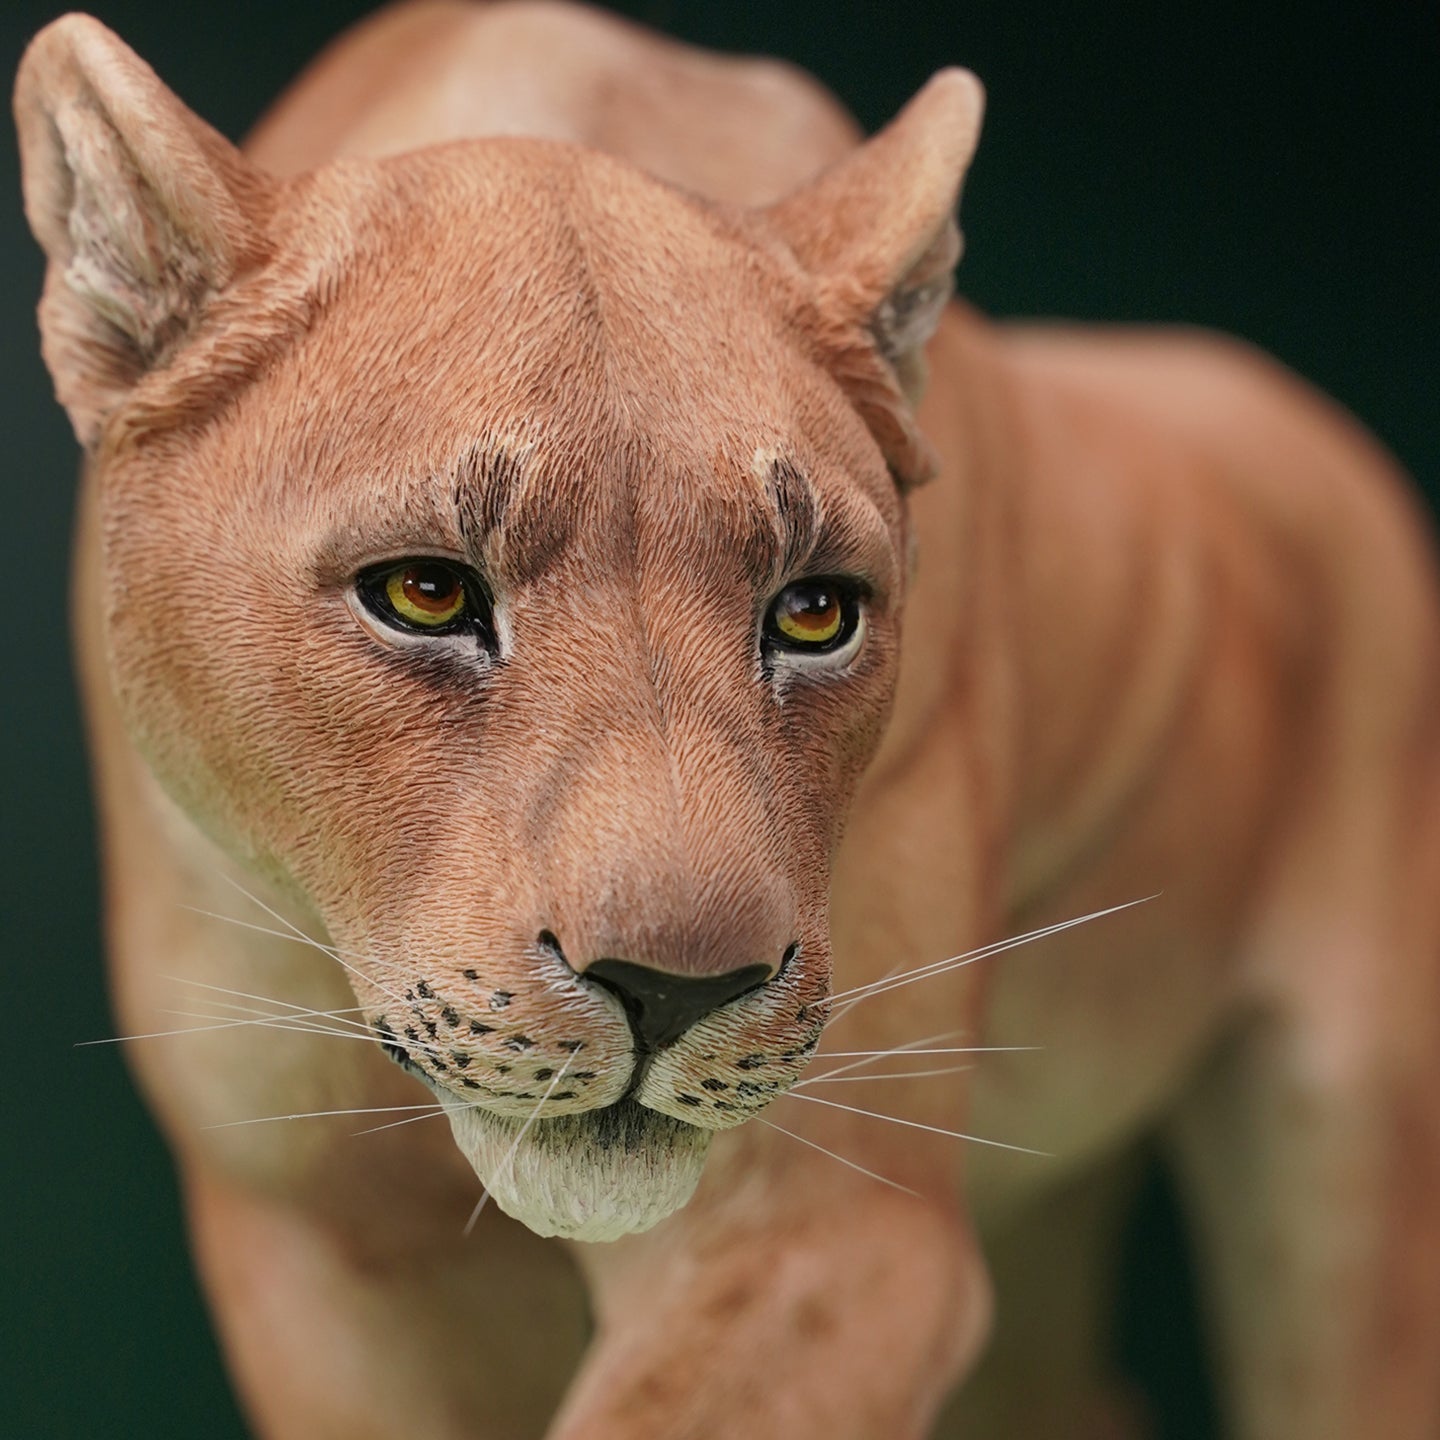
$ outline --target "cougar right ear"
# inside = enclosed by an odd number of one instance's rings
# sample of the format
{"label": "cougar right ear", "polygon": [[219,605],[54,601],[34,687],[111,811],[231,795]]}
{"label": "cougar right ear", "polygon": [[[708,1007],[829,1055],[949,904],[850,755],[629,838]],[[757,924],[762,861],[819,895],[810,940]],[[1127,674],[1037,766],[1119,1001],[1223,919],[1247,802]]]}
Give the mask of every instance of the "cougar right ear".
{"label": "cougar right ear", "polygon": [[187,109],[137,56],[101,24],[88,16],[68,14],[37,35],[22,60],[15,95],[27,219],[49,262],[40,313],[42,348],[60,399],[83,446],[94,446],[104,420],[148,370],[162,364],[201,318],[209,301],[241,272],[264,259],[270,183],[223,138]]}
{"label": "cougar right ear", "polygon": [[888,368],[890,384],[877,384],[869,368],[836,344],[838,376],[872,429],[896,477],[904,484],[919,483],[933,467],[933,457],[910,412],[924,388],[924,347],[936,327],[952,289],[952,272],[963,248],[955,214],[960,189],[977,144],[983,110],[983,90],[973,74],[954,68],[936,74],[889,125],[825,172],[764,212],[802,266],[814,277],[823,311],[845,331],[865,334]]}

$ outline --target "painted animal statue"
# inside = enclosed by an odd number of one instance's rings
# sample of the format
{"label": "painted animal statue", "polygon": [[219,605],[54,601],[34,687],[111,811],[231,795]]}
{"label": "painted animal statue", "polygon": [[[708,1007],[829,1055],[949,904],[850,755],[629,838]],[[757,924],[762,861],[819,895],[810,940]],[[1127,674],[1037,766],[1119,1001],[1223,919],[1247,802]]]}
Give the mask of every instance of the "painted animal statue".
{"label": "painted animal statue", "polygon": [[[1252,1440],[1435,1440],[1440,1434],[1440,610],[1434,561],[1401,476],[1356,425],[1262,357],[1197,334],[994,327],[948,297],[960,243],[952,213],[980,129],[980,87],[945,70],[868,143],[811,80],[774,63],[707,56],[569,5],[428,2],[388,10],[328,51],[239,152],[194,116],[97,21],[67,16],[33,42],[16,89],[28,218],[50,261],[40,319],[47,362],[86,455],[75,612],[103,822],[115,1002],[124,1028],[149,1033],[182,992],[216,1019],[133,1048],[136,1072],[178,1156],[198,1258],[237,1385],[258,1434],[480,1440],[905,1440],[926,1435],[1111,1437],[1138,1433],[1104,1371],[1111,1263],[1136,1145],[1155,1136],[1178,1168],[1233,1436]],[[1153,895],[1023,948],[936,963]]]}

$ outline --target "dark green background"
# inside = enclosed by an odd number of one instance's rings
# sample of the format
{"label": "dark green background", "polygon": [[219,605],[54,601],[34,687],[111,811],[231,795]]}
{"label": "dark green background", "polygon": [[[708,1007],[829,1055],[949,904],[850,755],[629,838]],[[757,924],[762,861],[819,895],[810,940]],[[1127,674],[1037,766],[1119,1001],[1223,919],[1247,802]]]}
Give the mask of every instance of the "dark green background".
{"label": "dark green background", "polygon": [[[1130,5],[981,0],[960,4],[776,3],[750,6],[652,1],[622,8],[702,44],[783,54],[818,73],[873,128],[942,62],[963,61],[982,75],[991,96],[986,133],[966,196],[962,290],[990,313],[1172,320],[1223,327],[1256,340],[1344,400],[1387,440],[1435,495],[1440,463],[1436,242],[1440,235],[1440,46],[1431,5],[1213,3]],[[239,1436],[241,1432],[187,1268],[167,1161],[129,1089],[114,1049],[73,1049],[73,1042],[109,1033],[98,948],[93,845],[65,633],[66,545],[76,460],[66,425],[38,360],[32,315],[42,267],[21,221],[12,145],[0,157],[4,385],[5,621],[4,843],[6,1052],[0,1436]],[[117,0],[96,9],[194,108],[235,137],[322,41],[366,6],[265,1],[217,9]],[[1210,1434],[1187,1326],[1174,1218],[1156,1180],[1133,1230],[1123,1346],[1161,1396],[1170,1438]],[[12,71],[25,39],[63,6],[10,0],[0,18],[0,59]]]}

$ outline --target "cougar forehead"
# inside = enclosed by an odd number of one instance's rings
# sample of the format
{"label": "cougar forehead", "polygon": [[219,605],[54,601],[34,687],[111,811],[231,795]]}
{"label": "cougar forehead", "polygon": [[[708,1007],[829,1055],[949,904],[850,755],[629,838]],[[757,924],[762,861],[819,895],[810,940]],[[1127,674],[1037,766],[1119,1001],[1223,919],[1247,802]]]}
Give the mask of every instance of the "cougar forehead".
{"label": "cougar forehead", "polygon": [[[115,655],[180,668],[188,627],[204,651],[168,679],[178,697],[214,684],[205,701],[226,704],[233,654],[167,592],[178,566],[248,597],[227,616],[227,634],[245,634],[268,660],[292,666],[307,649],[311,692],[337,677],[354,725],[357,676],[344,675],[359,642],[316,627],[337,612],[335,592],[363,563],[419,552],[476,559],[513,626],[533,611],[548,620],[512,658],[506,684],[533,665],[552,696],[570,691],[573,721],[592,730],[625,696],[606,692],[606,654],[655,650],[652,689],[713,701],[749,679],[754,606],[790,561],[860,572],[887,613],[897,598],[900,508],[873,442],[829,375],[809,358],[784,260],[759,248],[732,220],[618,164],[557,145],[511,141],[457,145],[375,166],[346,165],[300,185],[283,219],[313,252],[314,313],[305,334],[276,340],[277,356],[232,401],[223,423],[179,429],[116,459],[108,553],[118,620],[142,633]],[[495,703],[420,679],[425,663],[361,662],[391,693],[415,691],[437,715]],[[819,512],[808,528],[793,523],[797,508]],[[131,692],[160,704],[164,697],[140,682]],[[133,503],[145,504],[145,524],[128,523]],[[221,769],[193,755],[181,768]],[[153,738],[185,728],[152,723]]]}

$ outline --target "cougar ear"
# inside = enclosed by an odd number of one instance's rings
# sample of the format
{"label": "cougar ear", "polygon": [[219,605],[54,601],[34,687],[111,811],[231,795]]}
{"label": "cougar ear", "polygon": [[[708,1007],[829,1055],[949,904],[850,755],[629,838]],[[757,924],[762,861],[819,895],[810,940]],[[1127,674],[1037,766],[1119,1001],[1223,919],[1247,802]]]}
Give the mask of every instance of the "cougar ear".
{"label": "cougar ear", "polygon": [[[888,364],[905,402],[917,403],[925,381],[923,351],[952,292],[954,269],[963,247],[955,215],[960,189],[977,144],[984,104],[983,88],[972,73],[955,67],[936,73],[888,126],[820,176],[768,209],[767,215],[799,261],[817,280],[826,321],[844,328],[863,326]],[[872,384],[861,408],[901,478],[924,478],[909,472],[926,469],[928,451],[902,407],[882,406]],[[841,375],[842,384],[862,377]]]}
{"label": "cougar ear", "polygon": [[209,300],[262,255],[269,184],[226,140],[191,113],[119,39],[89,16],[68,15],[52,23],[33,40],[21,63],[15,94],[26,216],[49,262],[40,313],[42,348],[60,399],[82,444],[93,446],[105,417],[148,370],[161,364],[199,321]]}

